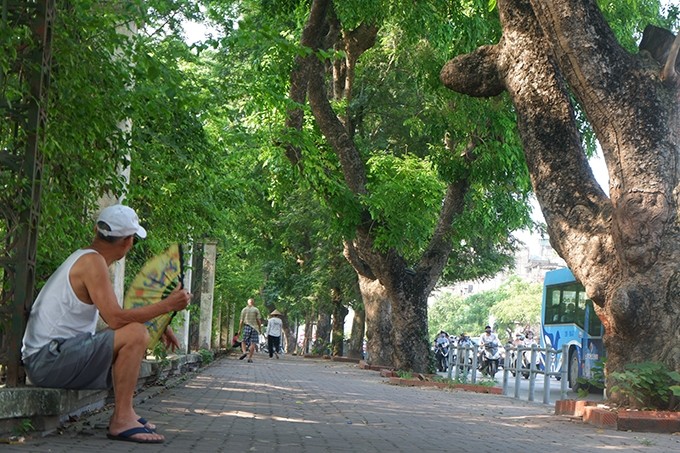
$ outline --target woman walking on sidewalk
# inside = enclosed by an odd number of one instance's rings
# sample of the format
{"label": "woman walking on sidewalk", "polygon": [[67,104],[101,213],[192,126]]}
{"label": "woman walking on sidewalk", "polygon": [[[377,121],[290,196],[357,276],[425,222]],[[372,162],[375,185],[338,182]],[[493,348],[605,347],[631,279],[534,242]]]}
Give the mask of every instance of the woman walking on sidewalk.
{"label": "woman walking on sidewalk", "polygon": [[268,347],[269,357],[272,358],[274,354],[278,360],[279,357],[280,343],[282,332],[282,321],[280,317],[282,314],[277,310],[273,310],[268,321],[266,333],[267,333]]}

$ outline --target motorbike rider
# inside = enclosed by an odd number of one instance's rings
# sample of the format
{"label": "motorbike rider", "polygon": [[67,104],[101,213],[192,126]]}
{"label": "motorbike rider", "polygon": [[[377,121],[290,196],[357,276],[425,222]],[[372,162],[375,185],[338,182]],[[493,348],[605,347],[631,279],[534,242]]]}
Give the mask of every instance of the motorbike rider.
{"label": "motorbike rider", "polygon": [[458,344],[459,346],[468,347],[472,345],[472,342],[469,336],[464,332],[462,332],[459,337],[458,340]]}
{"label": "motorbike rider", "polygon": [[515,333],[515,338],[512,344],[515,347],[523,347],[525,343],[525,335],[521,333]]}
{"label": "motorbike rider", "polygon": [[480,337],[480,342],[484,347],[488,344],[493,344],[498,345],[499,341],[497,335],[493,333],[491,328],[488,324],[486,327],[485,325],[485,331]]}
{"label": "motorbike rider", "polygon": [[530,347],[535,344],[538,344],[534,337],[533,331],[529,330],[525,332],[523,344],[526,347]]}
{"label": "motorbike rider", "polygon": [[480,369],[484,374],[488,364],[485,360],[485,353],[487,349],[491,352],[490,356],[494,356],[498,355],[498,349],[500,342],[496,334],[492,332],[491,328],[488,324],[485,328],[485,332],[480,336],[480,342],[479,363]]}
{"label": "motorbike rider", "polygon": [[435,346],[440,345],[444,347],[447,347],[450,343],[448,334],[444,331],[440,331],[435,341]]}
{"label": "motorbike rider", "polygon": [[439,371],[446,371],[448,364],[448,358],[450,342],[448,333],[444,331],[440,331],[435,341],[435,356],[437,360],[437,367]]}

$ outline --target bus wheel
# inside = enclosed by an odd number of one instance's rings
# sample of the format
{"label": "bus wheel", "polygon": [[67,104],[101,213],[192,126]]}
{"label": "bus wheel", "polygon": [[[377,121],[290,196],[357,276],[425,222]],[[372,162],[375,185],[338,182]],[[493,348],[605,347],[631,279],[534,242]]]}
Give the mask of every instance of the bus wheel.
{"label": "bus wheel", "polygon": [[578,391],[579,387],[578,379],[579,375],[579,367],[578,356],[575,349],[570,355],[568,375],[569,381],[569,387],[574,391]]}

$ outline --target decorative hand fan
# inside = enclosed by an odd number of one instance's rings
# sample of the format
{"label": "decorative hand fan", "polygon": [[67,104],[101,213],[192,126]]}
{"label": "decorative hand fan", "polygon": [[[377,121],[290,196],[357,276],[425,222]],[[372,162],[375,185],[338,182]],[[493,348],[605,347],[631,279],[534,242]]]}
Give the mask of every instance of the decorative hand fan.
{"label": "decorative hand fan", "polygon": [[[175,243],[163,253],[155,256],[147,261],[136,276],[127,291],[122,306],[127,309],[149,305],[160,301],[168,296],[177,286],[183,284],[184,272],[183,253],[181,245]],[[153,349],[176,313],[176,312],[164,314],[145,322],[151,336],[148,348]]]}

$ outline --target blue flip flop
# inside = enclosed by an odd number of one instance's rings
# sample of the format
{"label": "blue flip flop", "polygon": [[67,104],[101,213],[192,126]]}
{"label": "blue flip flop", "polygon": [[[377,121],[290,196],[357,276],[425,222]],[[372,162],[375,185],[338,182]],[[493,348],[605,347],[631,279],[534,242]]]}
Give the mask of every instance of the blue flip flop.
{"label": "blue flip flop", "polygon": [[135,427],[114,435],[107,432],[107,438],[111,440],[124,441],[138,443],[151,443],[155,444],[164,442],[164,439],[146,439],[131,437],[137,434],[149,434],[153,433],[146,428],[142,427]]}
{"label": "blue flip flop", "polygon": [[145,426],[143,427],[150,431],[154,433],[156,432],[156,428],[150,428],[146,426],[148,422],[144,417],[140,417],[137,421],[141,424]]}
{"label": "blue flip flop", "polygon": [[144,425],[143,428],[153,433],[156,433],[156,428],[150,428],[146,426],[148,422],[144,417],[140,417],[137,421],[141,424]]}

